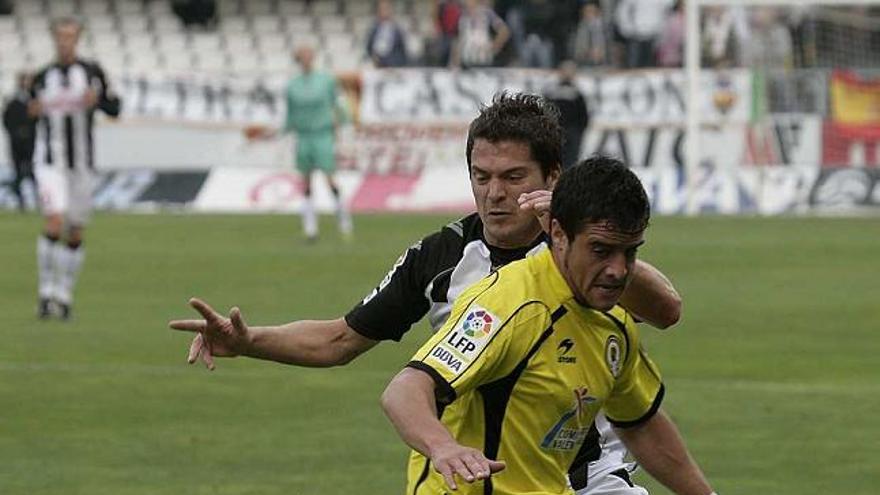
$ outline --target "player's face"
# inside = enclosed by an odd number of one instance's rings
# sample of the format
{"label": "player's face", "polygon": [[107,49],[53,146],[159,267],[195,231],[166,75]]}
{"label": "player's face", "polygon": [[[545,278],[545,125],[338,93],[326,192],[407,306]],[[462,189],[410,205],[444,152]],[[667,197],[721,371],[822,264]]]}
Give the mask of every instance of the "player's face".
{"label": "player's face", "polygon": [[484,139],[475,139],[471,154],[470,179],[478,213],[484,224],[484,237],[489,244],[503,248],[516,248],[526,246],[535,240],[542,230],[536,216],[530,211],[522,211],[518,204],[518,198],[521,194],[542,189],[551,190],[558,173],[544,178],[539,163],[533,159],[528,143],[514,141],[502,141],[494,143]]}
{"label": "player's face", "polygon": [[559,223],[554,219],[551,226],[554,258],[579,303],[600,311],[610,310],[619,300],[631,277],[638,248],[644,241],[644,231],[633,233],[622,232],[605,222],[589,224],[571,240],[567,238]]}
{"label": "player's face", "polygon": [[377,5],[377,14],[380,19],[386,20],[391,19],[393,13],[392,8],[392,4],[388,1],[379,1]]}
{"label": "player's face", "polygon": [[310,48],[304,47],[296,50],[294,56],[295,59],[299,64],[302,69],[307,72],[311,70],[313,65],[314,57],[314,51]]}
{"label": "player's face", "polygon": [[76,48],[80,33],[80,27],[73,23],[64,23],[56,26],[53,32],[57,55],[62,60],[69,60],[75,58]]}

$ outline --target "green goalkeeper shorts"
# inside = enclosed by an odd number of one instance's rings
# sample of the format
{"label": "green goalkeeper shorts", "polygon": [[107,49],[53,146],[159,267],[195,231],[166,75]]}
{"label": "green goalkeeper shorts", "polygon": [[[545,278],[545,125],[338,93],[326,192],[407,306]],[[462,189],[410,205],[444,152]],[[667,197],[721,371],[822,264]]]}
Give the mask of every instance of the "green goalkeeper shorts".
{"label": "green goalkeeper shorts", "polygon": [[321,170],[327,173],[334,173],[336,168],[335,153],[335,134],[333,131],[325,132],[321,132],[303,133],[299,133],[297,137],[296,154],[296,167],[302,174],[307,174],[314,170]]}

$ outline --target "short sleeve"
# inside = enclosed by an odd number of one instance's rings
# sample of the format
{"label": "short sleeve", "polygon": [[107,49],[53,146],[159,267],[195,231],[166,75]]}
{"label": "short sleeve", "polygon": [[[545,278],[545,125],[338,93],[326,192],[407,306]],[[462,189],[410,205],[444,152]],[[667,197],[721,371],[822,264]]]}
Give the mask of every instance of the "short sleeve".
{"label": "short sleeve", "polygon": [[105,72],[101,66],[96,62],[91,62],[89,68],[92,77],[96,79],[100,84],[102,89],[107,88],[107,81]]}
{"label": "short sleeve", "polygon": [[115,117],[119,115],[121,110],[121,99],[110,91],[106,75],[102,67],[97,62],[89,63],[90,77],[95,81],[100,89],[98,108],[110,116]]}
{"label": "short sleeve", "polygon": [[455,398],[484,384],[492,382],[510,374],[528,354],[534,339],[542,333],[519,330],[524,325],[549,326],[550,318],[544,306],[536,304],[527,304],[520,307],[508,318],[500,311],[492,310],[491,298],[482,297],[494,283],[498,276],[493,275],[474,285],[459,297],[447,322],[413,357],[408,366],[428,373],[435,380],[437,401],[442,404],[451,403]]}
{"label": "short sleeve", "polygon": [[345,316],[347,324],[358,333],[373,340],[392,340],[399,341],[405,333],[427,313],[430,308],[430,303],[425,293],[427,284],[437,272],[437,261],[442,253],[436,252],[442,247],[438,245],[440,232],[424,239],[410,247],[399,257],[379,284]]}
{"label": "short sleeve", "polygon": [[664,388],[659,371],[638,343],[638,331],[631,322],[627,327],[630,337],[630,347],[627,351],[626,362],[621,371],[611,395],[605,405],[606,416],[614,426],[623,428],[637,425],[645,421],[654,415],[660,407],[664,394]]}

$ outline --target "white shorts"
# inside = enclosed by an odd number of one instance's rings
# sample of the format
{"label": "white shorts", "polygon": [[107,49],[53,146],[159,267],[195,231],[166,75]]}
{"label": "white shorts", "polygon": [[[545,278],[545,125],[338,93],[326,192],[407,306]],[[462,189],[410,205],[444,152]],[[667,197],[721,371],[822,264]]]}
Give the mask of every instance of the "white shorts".
{"label": "white shorts", "polygon": [[644,488],[635,484],[630,481],[629,474],[624,468],[616,471],[609,471],[604,473],[589,477],[587,486],[576,492],[576,495],[649,495],[648,491]]}
{"label": "white shorts", "polygon": [[80,168],[72,170],[59,163],[51,165],[35,164],[34,171],[38,187],[41,210],[44,216],[57,215],[62,215],[69,225],[80,226],[87,224],[90,219],[93,201],[92,196],[95,183],[95,175],[92,170]]}

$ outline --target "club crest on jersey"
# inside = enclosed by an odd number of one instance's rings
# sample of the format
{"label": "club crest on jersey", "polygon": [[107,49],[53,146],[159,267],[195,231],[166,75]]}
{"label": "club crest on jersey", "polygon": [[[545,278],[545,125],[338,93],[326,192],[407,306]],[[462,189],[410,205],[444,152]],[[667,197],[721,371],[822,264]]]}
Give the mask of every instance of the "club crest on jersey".
{"label": "club crest on jersey", "polygon": [[615,336],[612,335],[607,339],[605,347],[605,359],[609,370],[616,379],[619,375],[622,367],[622,353],[619,339]]}
{"label": "club crest on jersey", "polygon": [[430,359],[437,362],[456,375],[460,373],[477,358],[482,350],[489,342],[488,337],[499,328],[499,319],[483,308],[475,307],[467,313],[455,327],[449,331],[440,343],[436,345],[429,355]]}

